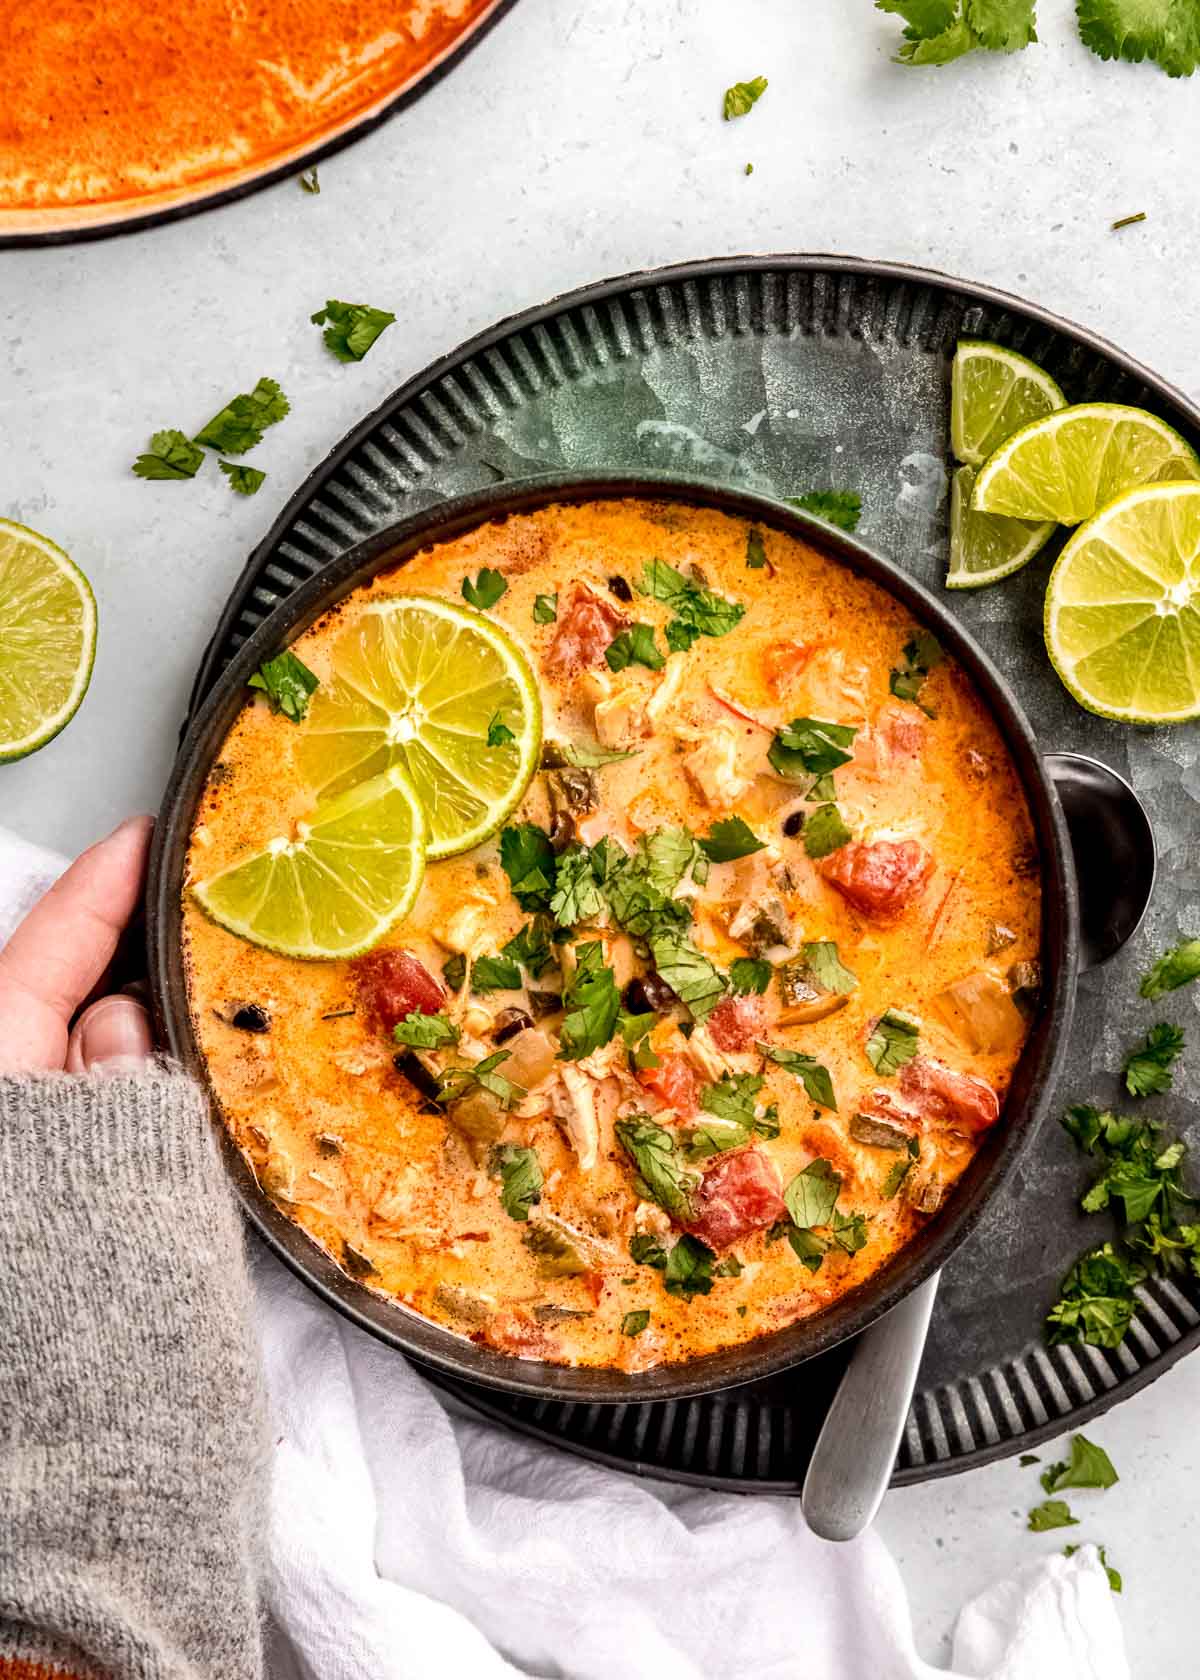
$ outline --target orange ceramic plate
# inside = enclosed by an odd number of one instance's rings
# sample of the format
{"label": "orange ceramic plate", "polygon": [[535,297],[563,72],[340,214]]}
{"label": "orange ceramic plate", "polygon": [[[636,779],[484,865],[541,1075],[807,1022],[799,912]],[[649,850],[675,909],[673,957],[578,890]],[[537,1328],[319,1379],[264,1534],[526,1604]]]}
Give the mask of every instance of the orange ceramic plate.
{"label": "orange ceramic plate", "polygon": [[0,242],[112,231],[123,225],[179,214],[299,169],[387,114],[474,39],[513,0],[194,0],[171,13],[169,24],[142,0],[41,0],[16,9],[0,35],[0,83],[6,91],[0,116]]}

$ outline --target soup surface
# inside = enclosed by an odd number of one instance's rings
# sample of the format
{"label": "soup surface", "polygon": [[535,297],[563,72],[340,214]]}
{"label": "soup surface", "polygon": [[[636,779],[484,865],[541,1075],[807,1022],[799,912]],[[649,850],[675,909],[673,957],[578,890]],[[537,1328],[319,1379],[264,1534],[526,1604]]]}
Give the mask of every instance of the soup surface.
{"label": "soup surface", "polygon": [[[628,501],[547,507],[428,549],[349,597],[292,645],[323,685],[299,726],[248,699],[208,779],[189,851],[189,881],[206,878],[283,833],[313,807],[308,746],[342,646],[375,604],[415,591],[461,601],[461,580],[493,567],[508,585],[489,613],[527,650],[543,703],[543,764],[504,831],[466,854],[429,864],[412,913],[373,951],[350,962],[298,962],[241,940],[208,919],[186,893],[183,910],[194,1028],[224,1120],[269,1195],[356,1278],[458,1333],[519,1357],[638,1370],[736,1344],[810,1315],[861,1282],[940,1209],[1000,1109],[1037,1000],[1040,909],[1037,856],[1024,796],[995,726],[969,681],[891,597],[794,538],[699,508]],[[406,1049],[413,1022],[435,1014],[458,1032],[458,1043]],[[634,625],[653,626],[656,669],[608,651],[645,643]],[[468,1071],[499,1051],[497,1087]],[[644,594],[652,561],[669,587]],[[433,1083],[450,1066],[468,1070],[457,1084]]]}
{"label": "soup surface", "polygon": [[66,207],[129,199],[208,182],[272,160],[331,131],[399,88],[441,54],[494,0],[197,0],[164,17],[138,0],[35,0],[7,8],[0,48],[5,97],[0,119],[0,210]]}

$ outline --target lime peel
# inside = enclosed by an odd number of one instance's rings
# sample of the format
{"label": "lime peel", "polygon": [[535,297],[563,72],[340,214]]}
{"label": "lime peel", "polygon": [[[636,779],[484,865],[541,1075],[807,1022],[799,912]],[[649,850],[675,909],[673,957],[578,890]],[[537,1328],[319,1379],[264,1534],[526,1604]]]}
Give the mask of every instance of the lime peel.
{"label": "lime peel", "polygon": [[40,534],[11,520],[0,519],[0,763],[22,759],[45,745],[65,728],[80,706],[91,680],[96,648],[97,612],[94,595],[84,574],[61,548]]}

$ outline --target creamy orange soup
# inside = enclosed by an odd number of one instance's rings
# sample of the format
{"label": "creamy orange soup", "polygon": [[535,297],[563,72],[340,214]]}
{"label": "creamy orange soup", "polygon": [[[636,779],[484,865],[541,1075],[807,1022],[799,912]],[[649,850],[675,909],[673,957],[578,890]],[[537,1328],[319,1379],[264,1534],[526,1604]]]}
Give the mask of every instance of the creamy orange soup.
{"label": "creamy orange soup", "polygon": [[[461,599],[461,581],[489,566],[508,584],[491,613],[528,651],[544,704],[543,765],[502,836],[428,868],[413,912],[376,950],[352,962],[298,962],[241,941],[183,900],[193,1024],[222,1116],[267,1194],[357,1279],[459,1334],[520,1357],[636,1370],[740,1343],[810,1315],[862,1282],[940,1208],[1001,1108],[1037,999],[1040,910],[1037,857],[1025,799],[996,727],[970,682],[887,594],[795,539],[709,511],[633,501],[539,510],[430,548],[356,592],[293,644],[328,692],[337,648],[370,605],[407,591]],[[299,726],[248,698],[209,778],[191,842],[191,880],[210,876],[303,818],[314,802],[301,765],[321,690]],[[669,652],[673,605],[638,591],[650,560],[665,562],[700,603],[718,601],[717,630]],[[508,1097],[468,1083],[449,1101],[436,1076],[501,1050]],[[636,623],[653,627],[662,668],[611,669],[605,650]],[[436,1012],[456,1030],[458,1043],[431,1050],[396,1045],[393,1024]],[[514,897],[514,845],[543,859],[544,897]],[[595,887],[577,920],[546,897],[582,867]],[[580,1021],[583,996],[621,999],[617,1019]],[[631,754],[589,769],[563,763],[572,752]],[[492,964],[523,928],[516,971]]]}
{"label": "creamy orange soup", "polygon": [[205,183],[281,158],[370,109],[445,51],[495,0],[193,0],[165,15],[138,0],[20,0],[6,7],[0,35],[0,76],[5,90],[0,118],[0,210],[60,208],[126,200]]}

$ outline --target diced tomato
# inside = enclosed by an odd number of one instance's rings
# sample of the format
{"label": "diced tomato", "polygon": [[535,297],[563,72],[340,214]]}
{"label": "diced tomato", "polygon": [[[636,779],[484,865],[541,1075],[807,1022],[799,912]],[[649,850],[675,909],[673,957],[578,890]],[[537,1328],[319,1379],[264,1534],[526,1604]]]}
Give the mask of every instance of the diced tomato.
{"label": "diced tomato", "polygon": [[821,872],[852,906],[864,915],[877,920],[891,920],[903,913],[924,891],[933,872],[934,860],[925,848],[913,839],[899,842],[881,840],[872,842],[851,842],[825,858],[819,865]]}
{"label": "diced tomato", "polygon": [[639,1070],[637,1077],[642,1087],[656,1097],[663,1106],[672,1109],[679,1117],[690,1118],[698,1112],[698,1101],[701,1084],[700,1075],[688,1059],[678,1054],[662,1055],[659,1067]]}
{"label": "diced tomato", "polygon": [[713,1041],[719,1049],[729,1052],[741,1052],[751,1048],[755,1040],[764,1037],[766,1026],[765,1006],[761,996],[752,993],[723,1000],[708,1016],[706,1025]]}
{"label": "diced tomato", "polygon": [[560,611],[554,637],[545,659],[547,670],[563,673],[602,664],[605,651],[619,633],[628,626],[629,620],[616,608],[588,589],[577,585],[568,604]]}
{"label": "diced tomato", "polygon": [[999,1117],[999,1099],[990,1084],[980,1077],[959,1072],[933,1058],[918,1056],[902,1068],[899,1080],[902,1096],[918,1110],[925,1121],[948,1123],[973,1133],[989,1128]]}
{"label": "diced tomato", "polygon": [[375,1025],[389,1032],[410,1013],[433,1014],[441,1010],[446,996],[441,985],[411,953],[397,948],[384,948],[371,951],[353,960],[351,964],[352,979],[362,1010]]}
{"label": "diced tomato", "polygon": [[560,1354],[560,1344],[545,1329],[518,1309],[503,1309],[494,1314],[479,1330],[473,1333],[471,1339],[518,1358],[537,1359],[552,1358]]}
{"label": "diced tomato", "polygon": [[760,655],[762,673],[766,686],[776,698],[783,698],[810,663],[817,645],[792,641],[782,641],[769,644]]}
{"label": "diced tomato", "polygon": [[727,1248],[755,1231],[770,1226],[786,1212],[777,1175],[772,1163],[755,1147],[721,1153],[705,1172],[694,1197],[694,1216],[686,1227],[689,1232],[717,1251]]}

